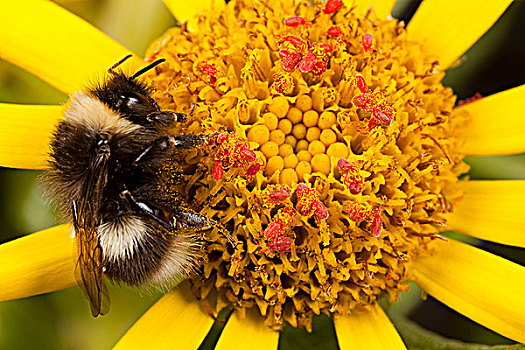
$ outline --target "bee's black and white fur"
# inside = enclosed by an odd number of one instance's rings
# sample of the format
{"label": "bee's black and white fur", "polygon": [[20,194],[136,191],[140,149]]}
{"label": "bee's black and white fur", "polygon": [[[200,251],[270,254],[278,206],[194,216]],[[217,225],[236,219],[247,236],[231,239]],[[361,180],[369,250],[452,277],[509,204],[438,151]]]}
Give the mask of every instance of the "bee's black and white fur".
{"label": "bee's black and white fur", "polygon": [[[168,286],[171,281],[181,279],[191,272],[200,243],[194,231],[209,228],[212,224],[207,218],[189,210],[181,198],[169,198],[161,193],[158,185],[160,168],[166,160],[184,149],[192,148],[207,141],[207,136],[190,134],[173,136],[168,133],[168,128],[185,119],[184,115],[162,110],[151,96],[149,87],[137,79],[137,73],[132,76],[111,70],[109,76],[99,84],[72,95],[66,107],[64,118],[58,125],[51,139],[49,168],[42,177],[46,191],[56,204],[61,215],[77,227],[81,225],[93,226],[103,257],[102,272],[112,280],[135,286],[151,285]],[[94,315],[104,312],[92,310]]]}

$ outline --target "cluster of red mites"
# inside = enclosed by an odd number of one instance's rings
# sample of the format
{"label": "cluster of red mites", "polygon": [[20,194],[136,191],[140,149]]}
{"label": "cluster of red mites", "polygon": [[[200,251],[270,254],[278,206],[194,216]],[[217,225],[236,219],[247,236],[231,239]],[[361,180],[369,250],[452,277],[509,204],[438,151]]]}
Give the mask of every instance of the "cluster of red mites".
{"label": "cluster of red mites", "polygon": [[350,219],[355,222],[359,222],[366,221],[367,223],[366,227],[369,229],[372,236],[377,237],[381,234],[382,228],[382,220],[380,216],[380,212],[378,208],[363,203],[357,202],[353,202],[347,210],[349,214]]}
{"label": "cluster of red mites", "polygon": [[215,181],[219,181],[223,178],[224,170],[233,167],[245,169],[247,178],[253,176],[260,170],[262,166],[261,162],[257,162],[257,155],[249,147],[248,143],[237,136],[233,133],[222,133],[211,139],[209,145],[212,146],[217,146],[213,153],[214,162],[212,169],[212,175]]}
{"label": "cluster of red mites", "polygon": [[267,241],[267,248],[259,253],[274,252],[290,252],[291,250],[292,240],[286,235],[291,231],[292,227],[290,226],[293,222],[297,213],[292,207],[287,207],[279,210],[275,217],[272,220],[264,231],[264,235]]}
{"label": "cluster of red mites", "polygon": [[[314,215],[316,220],[326,219],[329,215],[328,211],[324,205],[318,198],[314,190],[304,183],[300,183],[297,187],[297,200],[296,209],[290,206],[280,209],[268,225],[264,231],[264,236],[267,241],[267,248],[259,253],[272,252],[287,252],[291,251],[292,240],[287,235],[293,228],[292,224],[297,214],[308,217]],[[263,204],[268,207],[272,207],[286,200],[291,194],[291,189],[286,185],[268,185],[266,189],[262,192]]]}
{"label": "cluster of red mites", "polygon": [[377,126],[384,126],[386,127],[390,125],[395,114],[395,112],[391,106],[390,102],[388,102],[381,91],[373,92],[368,89],[365,79],[361,75],[357,75],[355,81],[356,86],[360,90],[361,94],[355,96],[352,101],[356,106],[372,114],[372,117],[369,122],[368,126],[370,130]]}
{"label": "cluster of red mites", "polygon": [[289,35],[275,37],[280,46],[279,55],[284,69],[288,71],[292,71],[298,68],[301,72],[306,73],[310,72],[315,75],[319,75],[327,70],[329,60],[333,49],[331,45],[322,43],[314,43],[310,45],[305,41],[297,36]]}
{"label": "cluster of red mites", "polygon": [[217,81],[217,76],[218,72],[217,70],[213,65],[209,64],[205,61],[200,61],[196,66],[196,70],[199,77],[202,80],[206,83],[212,85],[210,86],[215,86],[215,85]]}
{"label": "cluster of red mites", "polygon": [[303,183],[299,183],[297,186],[297,211],[302,215],[308,217],[314,215],[317,220],[326,219],[329,214],[327,209],[324,205],[318,198],[315,189],[311,189],[307,184]]}
{"label": "cluster of red mites", "polygon": [[338,161],[337,165],[341,172],[341,182],[349,189],[350,193],[355,195],[361,192],[364,181],[363,177],[360,173],[359,169],[354,163],[342,158]]}
{"label": "cluster of red mites", "polygon": [[[297,68],[302,72],[307,73],[311,72],[313,75],[318,76],[325,72],[328,68],[330,57],[334,50],[332,45],[325,43],[309,43],[297,36],[291,35],[286,35],[282,36],[276,36],[277,43],[280,45],[279,56],[281,59],[284,69],[291,72]],[[302,17],[298,16],[292,16],[284,20],[284,24],[288,27],[292,28],[296,28],[300,26],[312,25]],[[333,14],[343,6],[342,0],[328,0],[322,12],[325,14]],[[328,30],[328,35],[333,37],[342,36],[342,31],[337,27],[333,27]]]}

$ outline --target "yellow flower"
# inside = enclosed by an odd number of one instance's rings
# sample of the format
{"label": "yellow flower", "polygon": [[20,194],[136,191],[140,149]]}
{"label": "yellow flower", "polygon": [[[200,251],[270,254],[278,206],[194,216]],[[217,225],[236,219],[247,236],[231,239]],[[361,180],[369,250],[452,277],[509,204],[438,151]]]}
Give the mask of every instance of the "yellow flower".
{"label": "yellow flower", "polygon": [[[525,152],[522,111],[525,87],[519,87],[455,108],[453,95],[439,83],[443,74],[499,17],[512,1],[424,1],[405,31],[394,21],[385,20],[395,1],[378,1],[367,15],[371,1],[361,0],[332,14],[320,11],[326,4],[314,1],[297,5],[290,1],[278,1],[267,7],[264,2],[233,1],[225,8],[220,1],[198,1],[191,6],[168,0],[164,1],[178,18],[185,19],[213,5],[214,11],[190,23],[193,33],[185,27],[172,29],[153,45],[148,55],[165,56],[169,64],[148,75],[158,101],[165,107],[184,109],[199,100],[195,115],[197,122],[184,126],[187,133],[222,128],[248,141],[265,168],[255,175],[254,186],[237,180],[244,175],[242,169],[231,168],[220,182],[199,170],[187,179],[190,184],[200,183],[195,192],[203,212],[220,220],[245,245],[231,250],[225,237],[214,231],[210,238],[220,243],[208,247],[209,256],[221,252],[221,258],[204,262],[204,275],[192,278],[193,294],[186,283],[157,302],[121,339],[116,348],[197,348],[214,322],[195,300],[194,294],[204,299],[214,290],[213,312],[232,302],[236,310],[228,321],[216,348],[276,348],[279,334],[262,323],[279,328],[283,318],[295,326],[309,327],[312,314],[332,312],[340,348],[404,348],[404,344],[375,300],[384,291],[394,300],[408,278],[444,303],[473,320],[513,340],[525,342],[525,301],[521,296],[525,286],[525,268],[458,241],[436,239],[440,224],[482,239],[524,248],[525,236],[519,220],[525,197],[525,184],[520,181],[457,181],[458,175],[466,171],[461,159],[465,155],[501,155]],[[6,2],[0,24],[0,57],[18,65],[68,94],[82,88],[88,79],[128,54],[128,50],[71,14],[49,2]],[[9,300],[59,290],[76,284],[73,274],[72,241],[65,224],[0,245],[0,300]],[[29,106],[0,104],[0,166],[41,170],[46,164],[49,132],[62,115],[62,106]],[[299,199],[285,203],[298,211],[291,252],[260,254],[269,242],[262,233],[277,216],[264,196],[268,184],[287,184]],[[286,28],[281,21],[298,13],[309,22],[304,28]],[[344,46],[325,33],[332,24],[339,24],[347,36]],[[331,45],[330,52],[312,43],[302,47],[306,33]],[[337,162],[343,158],[360,165],[351,175]],[[328,217],[307,209],[319,201],[325,205]],[[354,275],[355,289],[343,285],[350,277],[331,278],[329,274]],[[361,220],[350,219],[358,207],[370,214]],[[344,187],[354,181],[363,187],[357,191]],[[297,189],[300,181],[308,183],[313,189]],[[292,271],[312,268],[312,276]],[[223,200],[230,205],[218,210],[215,205]],[[218,71],[216,75],[203,67],[208,64]],[[319,66],[309,66],[314,55]],[[211,168],[211,156],[202,165]],[[258,264],[248,276],[249,264]],[[290,52],[300,54],[296,63]],[[469,127],[460,132],[469,117]],[[134,56],[136,66],[144,62]],[[252,36],[244,35],[249,26]]]}

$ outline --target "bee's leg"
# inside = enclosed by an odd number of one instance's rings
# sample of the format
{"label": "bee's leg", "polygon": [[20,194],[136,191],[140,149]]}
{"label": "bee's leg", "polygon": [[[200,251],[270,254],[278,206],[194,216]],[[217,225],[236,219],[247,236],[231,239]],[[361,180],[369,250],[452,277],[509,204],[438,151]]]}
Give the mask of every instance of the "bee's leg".
{"label": "bee's leg", "polygon": [[159,111],[153,112],[146,116],[146,120],[150,123],[157,127],[169,127],[173,126],[177,122],[182,122],[186,120],[186,115],[181,113],[177,113],[169,111],[160,110],[160,107]]}
{"label": "bee's leg", "polygon": [[205,143],[210,139],[216,135],[216,133],[213,133],[209,135],[197,134],[187,134],[175,136],[173,138],[173,143],[174,147],[179,148],[187,149],[196,147]]}
{"label": "bee's leg", "polygon": [[[181,122],[185,122],[187,119],[187,115],[183,113],[180,113],[162,110],[161,108],[155,100],[151,100],[154,106],[158,110],[155,112],[153,112],[146,116],[146,120],[156,126],[164,127],[168,127],[173,126],[176,122],[180,123]],[[195,104],[192,104],[191,113],[190,115],[193,115]]]}
{"label": "bee's leg", "polygon": [[179,209],[175,211],[173,218],[175,222],[179,225],[183,227],[187,227],[202,230],[210,228],[216,224],[214,222],[205,216],[195,212],[191,210],[179,208]]}
{"label": "bee's leg", "polygon": [[139,200],[128,190],[121,191],[120,197],[125,200],[127,204],[132,208],[129,209],[135,209],[131,211],[137,212],[151,219],[169,231],[174,231],[175,229],[174,224],[172,219],[167,217],[164,212],[146,203]]}
{"label": "bee's leg", "polygon": [[173,221],[178,226],[203,230],[209,229],[213,227],[217,227],[219,231],[226,236],[234,248],[238,244],[228,232],[219,224],[211,220],[205,216],[190,210],[180,208],[175,212]]}
{"label": "bee's leg", "polygon": [[189,149],[203,144],[207,141],[216,134],[206,135],[185,134],[185,135],[159,137],[147,146],[132,163],[136,165],[148,158],[163,159],[169,156],[174,149]]}

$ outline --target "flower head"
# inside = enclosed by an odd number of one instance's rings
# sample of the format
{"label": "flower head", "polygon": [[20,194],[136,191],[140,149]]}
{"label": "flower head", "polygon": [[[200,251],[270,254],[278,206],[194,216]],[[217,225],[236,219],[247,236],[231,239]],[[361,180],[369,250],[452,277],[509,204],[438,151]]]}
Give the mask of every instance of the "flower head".
{"label": "flower head", "polygon": [[[359,12],[346,9],[341,1],[330,1],[321,5],[276,3],[280,12],[266,11],[264,5],[240,0],[228,4],[228,11],[209,15],[202,19],[196,32],[173,28],[152,47],[172,64],[161,66],[150,78],[157,92],[154,96],[164,106],[182,109],[197,105],[194,120],[185,127],[184,133],[221,132],[215,142],[217,149],[201,161],[212,172],[197,172],[188,176],[182,192],[194,193],[201,212],[223,225],[241,243],[232,248],[218,230],[209,236],[202,263],[203,274],[191,279],[196,296],[218,306],[216,312],[227,303],[238,309],[257,307],[270,326],[280,327],[285,319],[294,326],[310,328],[312,316],[321,312],[344,315],[373,303],[384,292],[395,300],[399,291],[405,289],[413,257],[426,252],[430,243],[436,238],[454,203],[462,194],[457,184],[458,175],[466,171],[457,135],[467,124],[466,115],[454,112],[455,96],[438,82],[444,74],[434,69],[436,61],[425,56],[421,45],[407,40],[404,30],[398,22],[376,19],[361,22]],[[206,84],[193,68],[204,61],[216,67],[224,76],[213,86]],[[241,163],[254,161],[261,158],[265,168],[241,187],[235,185],[236,179],[243,176]],[[249,106],[250,116],[242,116],[238,107],[241,100]],[[187,166],[195,165],[196,158],[190,157]],[[184,47],[187,53],[182,58],[178,54]],[[222,169],[230,169],[227,176],[222,176]],[[342,115],[351,117],[342,123]],[[412,65],[415,56],[420,64]],[[204,28],[217,28],[213,33]]]}

